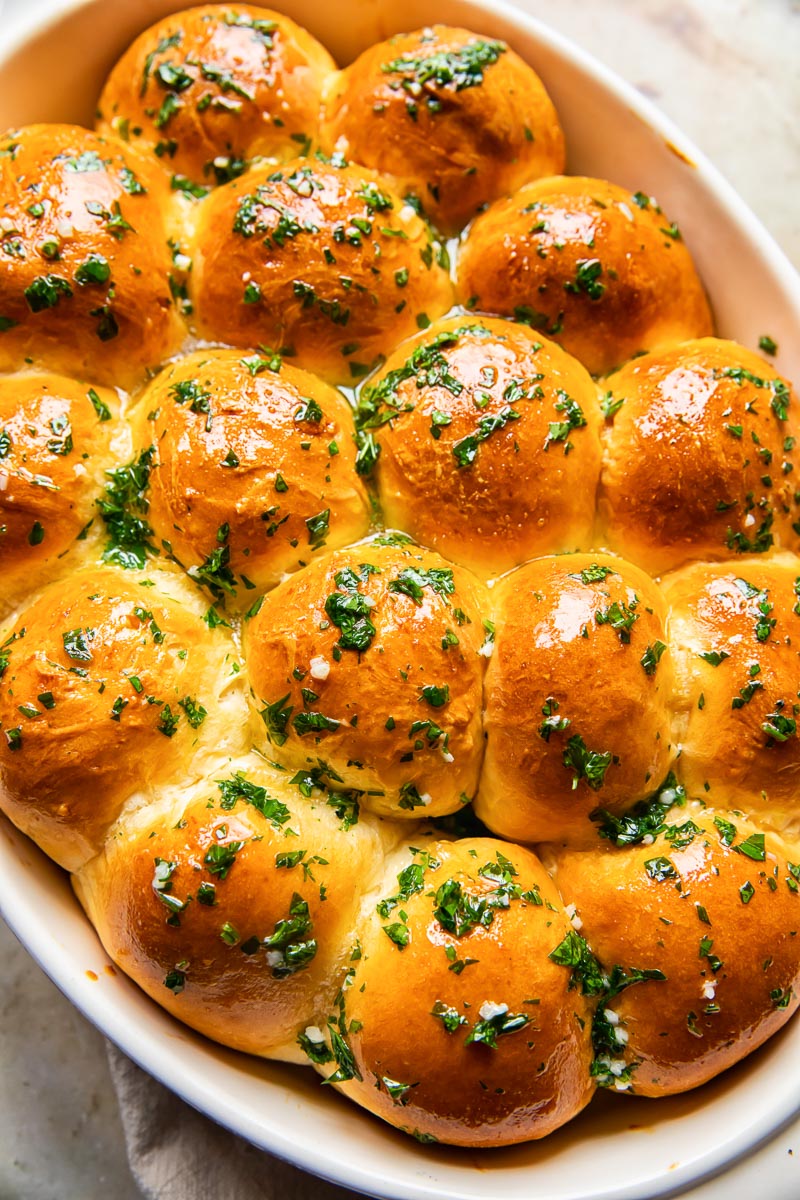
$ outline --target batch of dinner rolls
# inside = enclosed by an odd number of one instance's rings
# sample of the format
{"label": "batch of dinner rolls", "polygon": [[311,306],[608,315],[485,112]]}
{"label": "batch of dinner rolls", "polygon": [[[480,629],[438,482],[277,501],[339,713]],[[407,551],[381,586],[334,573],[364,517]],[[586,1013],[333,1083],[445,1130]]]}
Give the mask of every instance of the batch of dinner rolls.
{"label": "batch of dinner rolls", "polygon": [[278,12],[241,5],[181,11],[142,33],[111,70],[98,101],[96,129],[39,124],[3,134],[0,151],[0,807],[66,871],[110,958],[173,1016],[230,1048],[312,1066],[347,1097],[421,1141],[487,1148],[544,1137],[584,1109],[598,1089],[658,1098],[696,1087],[745,1057],[785,1024],[800,1003],[800,698],[800,491],[797,484],[798,399],[770,361],[777,348],[766,331],[758,351],[715,337],[712,311],[679,225],[648,191],[565,173],[565,142],[556,111],[535,71],[501,40],[439,25],[383,40],[341,71],[312,35]]}

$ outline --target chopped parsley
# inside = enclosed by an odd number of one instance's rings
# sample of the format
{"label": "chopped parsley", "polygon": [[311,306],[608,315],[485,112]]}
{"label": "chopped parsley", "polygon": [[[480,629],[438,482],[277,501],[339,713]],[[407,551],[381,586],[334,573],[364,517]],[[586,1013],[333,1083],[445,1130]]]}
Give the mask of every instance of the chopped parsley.
{"label": "chopped parsley", "polygon": [[203,862],[208,872],[216,876],[222,881],[226,879],[236,860],[236,856],[246,843],[242,840],[236,840],[226,843],[215,842],[211,845],[204,856]]}
{"label": "chopped parsley", "polygon": [[180,719],[180,714],[173,713],[169,704],[164,704],[161,710],[156,728],[166,737],[172,738],[177,731]]}
{"label": "chopped parsley", "polygon": [[216,781],[221,795],[220,806],[223,810],[231,810],[240,801],[247,803],[261,813],[276,829],[286,824],[290,817],[289,809],[281,802],[268,794],[264,787],[247,780],[243,772],[239,771],[228,779]]}
{"label": "chopped parsley", "polygon": [[319,513],[306,519],[305,522],[308,532],[308,542],[312,549],[317,549],[324,545],[329,531],[330,509],[326,509]]}
{"label": "chopped parsley", "polygon": [[618,816],[600,808],[589,815],[598,825],[598,835],[621,847],[640,844],[646,840],[650,841],[666,829],[664,818],[673,806],[685,804],[685,791],[682,785],[678,784],[674,775],[670,772],[663,784],[653,795],[639,802],[624,814]]}
{"label": "chopped parsley", "polygon": [[184,712],[191,728],[196,729],[200,727],[204,721],[207,715],[207,709],[195,699],[187,695],[182,700],[178,701],[178,705]]}
{"label": "chopped parsley", "polygon": [[157,553],[151,542],[154,532],[146,518],[149,510],[149,502],[146,496],[155,449],[151,446],[126,465],[106,472],[105,495],[96,501],[108,533],[108,540],[102,556],[104,562],[111,562],[124,568],[140,569],[145,566],[148,552]]}
{"label": "chopped parsley", "polygon": [[571,431],[586,426],[587,422],[580,405],[562,389],[558,389],[557,394],[559,398],[555,404],[556,411],[564,414],[564,420],[549,423],[548,434],[544,444],[544,449],[548,451],[550,444],[564,443],[564,452],[566,456],[574,447],[568,439]]}
{"label": "chopped parsley", "polygon": [[665,644],[658,639],[652,644],[648,645],[640,661],[646,675],[654,675],[656,671],[661,658],[667,648]]}
{"label": "chopped parsley", "polygon": [[290,697],[288,693],[283,697],[264,708],[260,714],[265,724],[269,740],[274,744],[280,747],[287,741],[287,726],[294,709],[292,705],[286,704]]}
{"label": "chopped parsley", "polygon": [[416,120],[418,112],[418,99],[435,115],[441,108],[441,103],[431,89],[431,85],[437,88],[447,87],[457,91],[478,86],[483,82],[485,69],[497,62],[501,54],[506,52],[507,46],[501,41],[474,40],[455,50],[442,50],[426,56],[415,57],[413,52],[407,52],[392,60],[381,65],[382,73],[402,76],[402,87],[407,92],[406,107],[411,118]]}
{"label": "chopped parsley", "polygon": [[603,273],[603,269],[599,259],[579,259],[576,264],[575,278],[571,281],[565,281],[563,286],[565,291],[576,295],[583,293],[593,300],[599,300],[603,295],[606,289],[606,285],[600,282],[600,277]]}
{"label": "chopped parsley", "polygon": [[421,605],[423,600],[425,587],[429,588],[438,596],[448,596],[454,594],[455,588],[452,569],[446,568],[439,568],[419,569],[411,567],[403,569],[396,579],[389,582],[387,591],[409,596],[417,606]]}
{"label": "chopped parsley", "polygon": [[589,750],[581,736],[577,734],[570,737],[563,752],[562,760],[564,767],[573,772],[572,789],[576,789],[583,778],[592,790],[597,790],[603,785],[606,772],[613,760],[612,751],[600,752]]}
{"label": "chopped parsley", "polygon": [[25,298],[32,313],[38,313],[44,310],[56,307],[63,297],[68,298],[73,295],[72,287],[66,279],[53,274],[37,277],[24,291]]}
{"label": "chopped parsley", "polygon": [[293,726],[298,736],[304,736],[310,733],[321,732],[331,732],[337,730],[340,724],[338,720],[328,717],[320,712],[300,712],[293,718]]}
{"label": "chopped parsley", "polygon": [[100,422],[106,422],[111,420],[111,413],[107,405],[103,402],[94,388],[89,388],[87,395],[95,411]]}
{"label": "chopped parsley", "polygon": [[364,388],[359,399],[356,415],[358,449],[357,468],[360,474],[370,475],[380,453],[380,448],[371,431],[384,425],[413,408],[410,403],[404,404],[398,395],[398,390],[405,381],[413,380],[419,390],[428,387],[442,387],[455,396],[459,396],[465,387],[451,372],[448,360],[442,351],[456,344],[461,334],[479,326],[462,328],[438,334],[426,344],[419,345],[401,367],[391,370],[376,384]]}
{"label": "chopped parsley", "polygon": [[77,628],[61,634],[64,648],[67,655],[74,660],[84,662],[91,661],[93,656],[89,644],[94,636],[94,630]]}
{"label": "chopped parsley", "polygon": [[438,1019],[447,1033],[451,1034],[455,1032],[462,1026],[467,1024],[467,1018],[458,1012],[458,1010],[449,1006],[439,999],[434,1004],[431,1015]]}
{"label": "chopped parsley", "polygon": [[608,606],[595,612],[595,620],[598,625],[609,625],[618,635],[621,644],[629,644],[631,640],[631,631],[635,623],[639,618],[639,614],[635,611],[640,600],[635,595],[630,604],[615,601]]}
{"label": "chopped parsley", "polygon": [[327,597],[325,603],[325,612],[329,619],[340,631],[338,645],[343,649],[351,649],[360,652],[365,651],[371,643],[376,633],[376,629],[370,618],[372,606],[364,595],[357,589],[375,569],[363,563],[358,574],[348,568],[335,574],[335,583],[339,591]]}
{"label": "chopped parsley", "polygon": [[476,429],[471,433],[453,444],[452,451],[456,461],[457,468],[463,468],[471,465],[477,457],[479,445],[490,438],[492,434],[505,428],[507,424],[520,419],[521,414],[505,404],[496,414],[487,414],[480,418]]}
{"label": "chopped parsley", "polygon": [[779,701],[776,705],[775,711],[769,713],[761,726],[762,731],[773,741],[781,743],[785,742],[791,737],[795,736],[797,732],[797,726],[795,718],[786,716],[782,713],[783,702]]}
{"label": "chopped parsley", "polygon": [[678,873],[672,862],[668,858],[663,856],[659,856],[645,861],[644,866],[647,875],[656,882],[662,882],[669,879],[678,878]]}
{"label": "chopped parsley", "polygon": [[308,903],[295,891],[291,899],[288,918],[279,919],[274,928],[273,933],[264,939],[262,944],[267,953],[267,961],[274,979],[284,979],[307,967],[316,955],[318,947],[315,939],[310,936],[313,932]]}

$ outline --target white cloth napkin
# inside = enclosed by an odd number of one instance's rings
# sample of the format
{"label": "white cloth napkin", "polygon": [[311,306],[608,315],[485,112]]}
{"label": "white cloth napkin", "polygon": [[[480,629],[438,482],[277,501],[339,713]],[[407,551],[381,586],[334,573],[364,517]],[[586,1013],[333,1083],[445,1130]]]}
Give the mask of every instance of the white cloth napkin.
{"label": "white cloth napkin", "polygon": [[355,1200],[355,1193],[309,1175],[252,1146],[194,1110],[136,1066],[112,1044],[106,1043],[112,1081],[118,1098],[130,1167],[145,1200]]}

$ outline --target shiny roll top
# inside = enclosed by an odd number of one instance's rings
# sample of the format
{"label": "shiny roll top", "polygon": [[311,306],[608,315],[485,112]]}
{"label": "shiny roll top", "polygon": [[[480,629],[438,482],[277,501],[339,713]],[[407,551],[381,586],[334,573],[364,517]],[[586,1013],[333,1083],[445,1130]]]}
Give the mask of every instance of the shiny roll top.
{"label": "shiny roll top", "polygon": [[160,373],[138,401],[135,418],[138,461],[146,460],[149,472],[149,523],[190,575],[230,606],[251,605],[253,590],[263,591],[279,582],[284,573],[304,566],[323,544],[332,548],[355,541],[368,532],[370,503],[356,472],[351,410],[342,395],[313,375],[268,356],[231,351],[201,351],[182,359]]}
{"label": "shiny roll top", "polygon": [[160,1004],[203,1033],[244,1052],[305,1061],[296,1039],[331,1007],[352,954],[361,895],[379,881],[384,841],[388,849],[398,833],[365,819],[349,829],[324,799],[307,799],[253,753],[219,765],[213,776],[188,789],[174,788],[153,811],[146,807],[113,829],[102,852],[76,877],[77,892],[111,955]]}
{"label": "shiny roll top", "polygon": [[362,167],[329,165],[316,159],[297,159],[279,168],[260,166],[216,191],[201,207],[195,244],[192,290],[200,335],[247,347],[263,342],[277,349],[288,348],[300,364],[337,383],[351,383],[365,373],[400,340],[452,306],[452,289],[441,247],[415,209],[387,187],[380,177]]}
{"label": "shiny roll top", "polygon": [[101,132],[110,132],[150,153],[172,172],[173,186],[192,192],[224,182],[243,172],[253,157],[285,160],[298,154],[298,147],[317,140],[321,86],[336,66],[325,48],[290,18],[270,10],[249,5],[226,6],[208,5],[173,14],[147,29],[132,44],[109,74],[99,101],[98,126]]}
{"label": "shiny roll top", "polygon": [[413,33],[399,35],[369,48],[344,70],[329,77],[324,86],[322,145],[329,153],[339,152],[384,174],[402,194],[411,192],[437,226],[447,233],[458,232],[485,204],[533,179],[561,172],[565,162],[564,139],[555,110],[538,76],[505,42],[483,38],[463,29],[436,25]]}
{"label": "shiny roll top", "polygon": [[800,497],[795,479],[796,401],[789,384],[760,356],[732,342],[706,338],[635,359],[603,381],[603,404],[609,420],[598,504],[602,539],[656,575],[689,560],[765,552],[772,547],[799,548]]}
{"label": "shiny roll top", "polygon": [[[570,994],[570,972],[557,962],[557,949],[573,931],[559,895],[538,859],[527,850],[484,837],[414,843],[387,860],[380,900],[360,917],[358,955],[340,1009],[351,1035],[353,1077],[341,1089],[364,1106],[422,1140],[469,1146],[501,1145],[545,1136],[581,1110],[591,1098],[591,1006],[585,997]],[[403,1035],[398,1037],[398,972],[402,982]]]}
{"label": "shiny roll top", "polygon": [[111,73],[100,101],[99,131],[35,125],[0,140],[0,807],[66,870],[110,957],[172,1014],[208,1036],[244,1052],[312,1064],[332,1087],[421,1141],[492,1147],[545,1136],[581,1111],[598,1087],[656,1097],[695,1087],[741,1059],[787,1021],[799,1003],[800,829],[797,816],[800,613],[796,398],[787,380],[752,350],[713,337],[709,307],[679,228],[651,196],[599,180],[563,177],[564,139],[542,83],[504,42],[438,25],[377,44],[341,72],[308,33],[269,9],[206,7],[171,16],[142,34]]}
{"label": "shiny roll top", "polygon": [[0,370],[13,370],[32,359],[53,369],[99,381],[128,387],[140,380],[144,369],[177,350],[185,333],[170,295],[172,259],[167,184],[162,171],[137,150],[116,140],[70,125],[33,125],[0,137]]}
{"label": "shiny roll top", "polygon": [[599,805],[614,811],[629,807],[631,798],[644,796],[665,777],[674,754],[670,724],[672,666],[665,639],[666,607],[657,586],[639,569],[605,555],[565,555],[535,560],[503,580],[494,591],[495,635],[485,683],[486,758],[475,810],[481,819],[506,838],[543,842],[562,835],[578,839],[596,836],[588,818]]}
{"label": "shiny roll top", "polygon": [[440,321],[398,349],[361,391],[356,419],[361,440],[360,465],[366,473],[375,460],[377,485],[385,520],[483,576],[494,576],[537,554],[590,544],[601,458],[600,431],[603,420],[594,383],[580,364],[551,342],[512,322],[463,316]]}
{"label": "shiny roll top", "polygon": [[330,782],[364,791],[363,803],[373,812],[398,818],[442,815],[456,811],[474,796],[482,756],[481,713],[482,650],[488,637],[480,616],[487,606],[479,583],[435,554],[411,546],[390,544],[380,537],[376,541],[328,555],[268,594],[246,630],[245,647],[253,692],[275,758],[292,769],[317,772]]}
{"label": "shiny roll top", "polygon": [[103,471],[114,464],[112,444],[117,438],[119,401],[116,391],[50,373],[30,371],[0,378],[0,574],[2,578],[1,616],[10,604],[62,570],[61,560],[77,538],[85,539],[91,534],[96,514],[95,500],[104,480]]}
{"label": "shiny roll top", "polygon": [[204,757],[245,740],[235,645],[224,629],[216,629],[212,638],[202,619],[203,603],[179,573],[157,571],[150,575],[98,567],[77,572],[66,581],[48,586],[9,631],[0,659],[0,722],[4,731],[5,751],[0,772],[0,792],[5,812],[62,866],[74,871],[101,848],[107,831],[127,800],[146,803],[168,779],[192,779]]}
{"label": "shiny roll top", "polygon": [[712,807],[744,807],[781,826],[797,827],[797,776],[800,769],[800,741],[797,736],[800,636],[800,575],[795,557],[777,557],[768,562],[748,558],[732,566],[697,564],[668,578],[666,591],[671,613],[671,635],[676,667],[679,736],[682,746],[681,772],[693,794],[705,796]]}
{"label": "shiny roll top", "polygon": [[[652,810],[643,828],[611,826],[606,831],[610,841],[583,852],[558,846],[547,853],[562,897],[574,907],[583,934],[603,963],[625,964],[615,983],[613,976],[594,1018],[595,1074],[602,1084],[646,1096],[671,1095],[702,1084],[747,1055],[780,1028],[797,1005],[800,983],[798,867],[778,835],[761,833],[749,820],[694,805],[674,812],[666,823]],[[591,984],[591,973],[583,963],[577,970]]]}
{"label": "shiny roll top", "polygon": [[471,226],[458,264],[459,300],[469,308],[517,317],[558,341],[594,374],[606,374],[636,354],[712,333],[712,320],[705,294],[677,225],[663,212],[654,198],[597,179],[561,176],[524,184],[514,195],[496,200]]}

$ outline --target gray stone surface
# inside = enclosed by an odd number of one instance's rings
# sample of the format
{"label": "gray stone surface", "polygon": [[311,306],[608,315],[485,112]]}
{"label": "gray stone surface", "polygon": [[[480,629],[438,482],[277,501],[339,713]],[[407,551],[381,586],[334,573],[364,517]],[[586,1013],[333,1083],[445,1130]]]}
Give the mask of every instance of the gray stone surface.
{"label": "gray stone surface", "polygon": [[0,1200],[127,1200],[140,1196],[127,1164],[118,1110],[110,1080],[103,1039],[62,995],[27,954],[4,924],[0,921]]}

